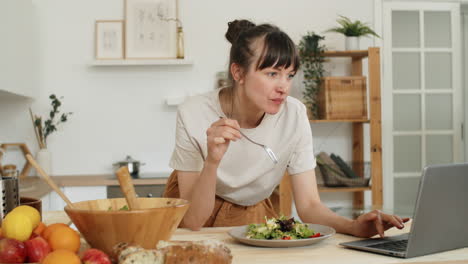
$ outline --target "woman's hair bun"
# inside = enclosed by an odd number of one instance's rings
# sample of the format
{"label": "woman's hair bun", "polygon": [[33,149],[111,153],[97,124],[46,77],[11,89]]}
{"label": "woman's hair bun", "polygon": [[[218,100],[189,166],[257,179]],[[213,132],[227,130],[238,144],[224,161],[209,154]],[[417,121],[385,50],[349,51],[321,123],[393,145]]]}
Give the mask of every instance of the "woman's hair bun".
{"label": "woman's hair bun", "polygon": [[256,26],[255,24],[247,20],[233,20],[235,21],[228,22],[228,29],[225,35],[226,39],[232,44],[237,40],[239,36],[243,31],[247,30]]}

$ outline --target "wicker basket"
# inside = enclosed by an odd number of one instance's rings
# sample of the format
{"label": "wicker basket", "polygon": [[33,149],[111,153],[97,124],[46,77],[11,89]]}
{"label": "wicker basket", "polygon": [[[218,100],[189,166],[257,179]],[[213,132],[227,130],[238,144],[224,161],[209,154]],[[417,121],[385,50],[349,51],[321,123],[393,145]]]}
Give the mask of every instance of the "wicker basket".
{"label": "wicker basket", "polygon": [[318,95],[318,111],[320,119],[367,119],[367,107],[366,84],[366,78],[363,76],[352,76],[350,77],[324,77],[321,88]]}

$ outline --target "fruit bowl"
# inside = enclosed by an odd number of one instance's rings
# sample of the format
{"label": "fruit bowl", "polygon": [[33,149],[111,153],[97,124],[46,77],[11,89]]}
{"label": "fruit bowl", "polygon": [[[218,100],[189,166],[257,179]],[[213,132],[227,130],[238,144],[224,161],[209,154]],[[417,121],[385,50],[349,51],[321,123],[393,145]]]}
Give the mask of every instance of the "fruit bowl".
{"label": "fruit bowl", "polygon": [[181,221],[187,210],[189,205],[188,201],[182,199],[166,198],[137,198],[137,202],[142,209],[129,211],[124,209],[128,208],[125,198],[109,199],[93,200],[73,203],[73,208],[66,206],[64,210],[78,229],[84,238],[91,247],[99,249],[113,257],[113,247],[120,242],[125,242],[138,245],[148,249],[155,248],[159,240],[169,240]]}

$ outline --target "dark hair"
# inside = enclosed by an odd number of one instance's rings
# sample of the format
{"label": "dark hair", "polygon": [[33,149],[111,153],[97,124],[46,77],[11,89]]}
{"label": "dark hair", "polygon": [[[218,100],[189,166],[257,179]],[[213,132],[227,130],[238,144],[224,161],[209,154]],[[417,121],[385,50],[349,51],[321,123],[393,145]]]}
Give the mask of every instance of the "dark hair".
{"label": "dark hair", "polygon": [[[252,65],[255,54],[252,45],[258,38],[263,38],[263,46],[255,70],[261,70],[268,67],[282,67],[289,68],[292,64],[296,72],[300,65],[298,54],[294,43],[287,34],[282,31],[277,27],[270,24],[265,24],[257,25],[247,20],[235,20],[228,23],[228,30],[225,35],[226,38],[232,45],[230,52],[229,66],[233,63],[239,64],[242,68],[247,69]],[[232,76],[229,69],[229,77],[232,82]]]}

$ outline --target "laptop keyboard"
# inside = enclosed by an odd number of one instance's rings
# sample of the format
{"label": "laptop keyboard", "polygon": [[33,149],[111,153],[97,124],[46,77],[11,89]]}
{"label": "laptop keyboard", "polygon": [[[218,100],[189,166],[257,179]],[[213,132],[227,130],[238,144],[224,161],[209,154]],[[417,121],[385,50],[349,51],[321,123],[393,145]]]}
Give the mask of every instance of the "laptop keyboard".
{"label": "laptop keyboard", "polygon": [[406,251],[407,245],[408,240],[406,238],[405,240],[391,241],[386,242],[368,246],[369,247],[374,248],[387,250],[394,251]]}

